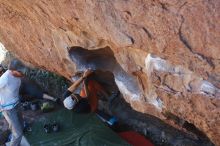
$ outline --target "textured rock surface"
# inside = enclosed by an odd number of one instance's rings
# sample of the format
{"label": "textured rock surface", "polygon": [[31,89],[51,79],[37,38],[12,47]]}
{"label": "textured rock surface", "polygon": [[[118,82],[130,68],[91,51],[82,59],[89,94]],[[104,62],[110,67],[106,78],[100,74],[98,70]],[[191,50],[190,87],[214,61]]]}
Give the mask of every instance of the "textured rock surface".
{"label": "textured rock surface", "polygon": [[[78,70],[82,70],[88,67],[96,69],[111,70],[114,74],[115,80],[126,101],[130,103],[132,107],[138,111],[151,114],[160,118],[168,123],[173,123],[171,119],[167,117],[167,112],[171,113],[181,119],[193,124],[210,138],[213,143],[220,146],[220,54],[220,0],[151,0],[147,1],[135,0],[88,0],[84,1],[78,0],[62,0],[58,1],[38,0],[0,0],[0,40],[6,48],[27,62],[39,67],[58,73],[70,79],[73,73]],[[86,51],[81,48],[95,51]],[[82,47],[77,49],[76,45]]]}

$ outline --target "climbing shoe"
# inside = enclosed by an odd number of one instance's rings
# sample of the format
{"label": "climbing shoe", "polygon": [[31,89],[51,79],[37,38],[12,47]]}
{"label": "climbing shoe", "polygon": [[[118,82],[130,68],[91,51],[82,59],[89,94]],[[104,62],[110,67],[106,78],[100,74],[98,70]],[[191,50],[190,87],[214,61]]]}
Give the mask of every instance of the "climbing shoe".
{"label": "climbing shoe", "polygon": [[51,127],[53,131],[54,132],[58,132],[59,130],[59,124],[56,122],[54,122]]}
{"label": "climbing shoe", "polygon": [[43,128],[44,128],[44,132],[46,133],[50,133],[50,124],[45,124]]}

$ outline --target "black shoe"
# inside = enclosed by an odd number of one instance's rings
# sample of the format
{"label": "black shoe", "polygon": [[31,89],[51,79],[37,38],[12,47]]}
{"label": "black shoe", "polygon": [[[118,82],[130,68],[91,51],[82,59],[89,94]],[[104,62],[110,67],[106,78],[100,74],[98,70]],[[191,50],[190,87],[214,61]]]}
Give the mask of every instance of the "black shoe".
{"label": "black shoe", "polygon": [[59,130],[59,124],[55,122],[52,124],[52,128],[53,132],[58,132]]}
{"label": "black shoe", "polygon": [[44,127],[45,134],[46,133],[50,133],[50,125],[49,124],[45,124]]}

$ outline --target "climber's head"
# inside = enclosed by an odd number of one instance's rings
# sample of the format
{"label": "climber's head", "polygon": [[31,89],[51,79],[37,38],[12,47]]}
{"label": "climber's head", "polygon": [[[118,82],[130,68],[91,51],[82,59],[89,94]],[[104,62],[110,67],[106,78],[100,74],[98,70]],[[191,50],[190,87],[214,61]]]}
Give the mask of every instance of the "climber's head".
{"label": "climber's head", "polygon": [[27,71],[27,69],[23,63],[19,60],[17,59],[13,59],[8,66],[8,68],[12,73],[12,75],[16,77],[20,77],[24,76]]}

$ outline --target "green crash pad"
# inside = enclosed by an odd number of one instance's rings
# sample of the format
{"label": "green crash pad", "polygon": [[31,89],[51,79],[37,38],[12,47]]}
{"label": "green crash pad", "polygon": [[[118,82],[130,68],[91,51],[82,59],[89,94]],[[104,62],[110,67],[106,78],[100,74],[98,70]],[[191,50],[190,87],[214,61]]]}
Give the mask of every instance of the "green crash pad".
{"label": "green crash pad", "polygon": [[[34,122],[32,126],[32,131],[25,134],[26,137],[31,146],[61,146],[65,145],[70,146],[128,146],[129,144],[119,137],[116,133],[106,126],[104,124],[95,114],[78,114],[71,111],[64,109],[60,110],[41,117]],[[44,124],[50,122],[52,123],[54,120],[60,124],[60,131],[56,133],[50,133],[48,134],[44,132],[43,127]]]}

